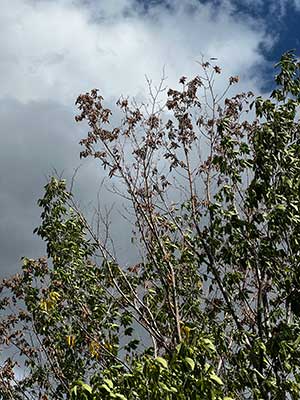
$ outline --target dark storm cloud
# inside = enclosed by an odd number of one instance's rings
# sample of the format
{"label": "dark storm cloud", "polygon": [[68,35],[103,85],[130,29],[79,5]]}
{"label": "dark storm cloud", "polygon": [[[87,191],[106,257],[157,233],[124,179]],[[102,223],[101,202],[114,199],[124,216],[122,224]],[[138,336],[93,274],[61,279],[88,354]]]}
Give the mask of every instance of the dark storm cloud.
{"label": "dark storm cloud", "polygon": [[59,171],[65,170],[71,172],[78,161],[78,148],[76,144],[76,128],[73,122],[72,113],[66,107],[50,102],[31,102],[23,104],[13,99],[0,99],[0,119],[1,123],[0,132],[1,141],[0,154],[0,211],[0,249],[1,259],[0,264],[2,275],[16,270],[21,256],[35,256],[44,250],[39,240],[32,235],[33,230],[39,222],[39,210],[36,204],[37,199],[41,196],[43,187],[46,182],[46,178],[54,167]]}
{"label": "dark storm cloud", "polygon": [[[43,187],[47,182],[50,174],[60,174],[70,182],[75,168],[81,166],[77,173],[74,185],[74,192],[78,201],[90,220],[92,219],[94,207],[97,201],[97,196],[103,177],[103,171],[92,162],[87,161],[82,163],[79,157],[80,147],[78,143],[81,137],[85,136],[86,130],[83,126],[76,125],[72,108],[51,102],[31,102],[23,104],[13,99],[1,99],[0,104],[0,119],[1,123],[0,134],[1,139],[0,156],[0,211],[0,267],[1,275],[5,276],[17,270],[20,266],[20,257],[25,256],[34,258],[45,254],[45,248],[42,242],[37,236],[32,234],[33,229],[40,224],[40,210],[37,205],[37,201],[43,194]],[[112,217],[112,234],[119,236],[119,244],[116,249],[121,256],[125,255],[124,250],[128,245],[130,226],[121,218],[117,211],[122,207],[122,201],[115,199],[116,205],[115,213]],[[100,200],[103,207],[112,205],[111,194],[103,187],[101,192]],[[125,260],[132,259],[129,254]],[[125,230],[128,235],[122,235]]]}

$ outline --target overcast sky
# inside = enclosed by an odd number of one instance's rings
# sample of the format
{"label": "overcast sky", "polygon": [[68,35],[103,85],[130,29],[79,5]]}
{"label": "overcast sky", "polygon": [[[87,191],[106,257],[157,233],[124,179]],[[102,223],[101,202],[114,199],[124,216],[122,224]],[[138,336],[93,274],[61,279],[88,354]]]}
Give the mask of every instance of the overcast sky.
{"label": "overcast sky", "polygon": [[[38,224],[40,211],[36,204],[48,177],[55,168],[69,178],[80,163],[78,142],[85,134],[83,126],[79,126],[73,121],[76,110],[74,103],[79,93],[98,87],[109,105],[116,101],[121,94],[140,97],[145,93],[145,74],[158,82],[165,67],[168,86],[174,86],[182,75],[192,77],[198,73],[197,60],[201,59],[201,54],[207,58],[216,56],[225,76],[238,75],[242,78],[239,89],[251,90],[257,93],[267,93],[271,86],[272,68],[282,52],[292,48],[299,50],[300,29],[298,23],[300,16],[300,0],[170,0],[166,1],[110,0],[0,0],[0,133],[1,137],[0,156],[0,269],[2,276],[19,269],[21,256],[37,257],[43,254],[41,242],[31,234]],[[96,168],[94,162],[84,161],[77,180],[77,191],[84,205],[95,198],[96,189],[101,181],[101,171]],[[115,217],[112,222],[112,227],[115,232],[123,231],[120,218]],[[126,241],[120,236],[120,251],[126,251]],[[103,202],[109,202],[110,198],[104,198]]]}

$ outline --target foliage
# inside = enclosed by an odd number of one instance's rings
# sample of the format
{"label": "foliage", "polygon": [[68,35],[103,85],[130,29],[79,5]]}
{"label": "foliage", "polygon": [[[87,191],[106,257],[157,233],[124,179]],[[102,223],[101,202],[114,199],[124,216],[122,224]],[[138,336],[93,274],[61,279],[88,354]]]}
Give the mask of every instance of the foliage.
{"label": "foliage", "polygon": [[[76,102],[81,113],[75,119],[88,122],[90,132],[82,141],[81,157],[94,157],[114,184],[115,194],[122,197],[134,226],[133,241],[140,251],[139,262],[128,267],[118,260],[109,239],[109,223],[103,217],[101,229],[95,230],[78,208],[64,181],[52,178],[45,188],[45,197],[39,201],[42,222],[37,231],[47,245],[47,257],[34,260],[24,258],[22,273],[3,281],[1,306],[5,310],[0,327],[2,348],[17,348],[18,358],[8,357],[0,372],[0,388],[3,399],[157,399],[298,399],[300,395],[300,322],[299,242],[300,238],[300,149],[298,115],[300,100],[300,64],[291,51],[280,59],[275,89],[268,100],[248,92],[226,98],[227,90],[239,80],[232,76],[223,94],[214,94],[214,82],[221,69],[210,63],[201,63],[202,75],[188,81],[185,76],[180,79],[181,90],[169,89],[167,103],[161,103],[164,79],[155,91],[149,81],[150,103],[141,105],[122,98],[116,103],[123,117],[119,125],[109,129],[112,118],[97,90],[79,96]],[[24,366],[26,375],[20,379],[15,374],[15,362]]]}
{"label": "foliage", "polygon": [[[224,399],[221,395],[222,391],[223,382],[215,373],[212,366],[205,362],[206,358],[212,355],[211,353],[215,351],[213,344],[208,338],[203,339],[198,339],[196,345],[192,346],[182,342],[175,348],[171,356],[167,358],[159,356],[155,358],[147,356],[133,362],[131,371],[126,373],[120,373],[118,368],[110,368],[102,371],[101,376],[95,375],[91,381],[92,387],[83,383],[82,381],[76,382],[71,391],[71,398],[78,399],[111,399],[113,398],[122,400],[129,399],[184,399],[188,398],[199,399]],[[224,398],[229,400],[229,397]]]}

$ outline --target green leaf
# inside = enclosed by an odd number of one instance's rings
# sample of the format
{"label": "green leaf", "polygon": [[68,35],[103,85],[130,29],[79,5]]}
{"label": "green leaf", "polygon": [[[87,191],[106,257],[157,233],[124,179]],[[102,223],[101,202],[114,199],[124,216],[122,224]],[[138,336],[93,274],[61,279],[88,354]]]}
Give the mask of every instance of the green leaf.
{"label": "green leaf", "polygon": [[92,389],[91,386],[87,385],[89,384],[83,383],[82,384],[82,389],[91,394],[92,393]]}
{"label": "green leaf", "polygon": [[108,385],[104,384],[103,384],[99,386],[99,389],[104,389],[106,392],[111,393],[111,389]]}
{"label": "green leaf", "polygon": [[109,388],[113,388],[114,384],[113,383],[110,379],[104,378],[103,380],[105,383]]}
{"label": "green leaf", "polygon": [[123,400],[128,400],[126,399],[128,398],[123,395],[119,393],[116,393],[115,395],[115,399],[116,398]]}
{"label": "green leaf", "polygon": [[210,375],[210,379],[215,382],[219,385],[223,385],[223,381],[213,372]]}
{"label": "green leaf", "polygon": [[71,392],[71,397],[73,394],[76,398],[77,394],[77,385],[75,385],[71,390],[70,394]]}
{"label": "green leaf", "polygon": [[287,210],[286,209],[286,206],[283,204],[277,204],[276,206],[276,210],[283,211]]}
{"label": "green leaf", "polygon": [[167,360],[161,357],[156,357],[155,360],[156,361],[164,368],[166,369],[168,368],[168,364]]}
{"label": "green leaf", "polygon": [[188,357],[185,358],[185,362],[189,367],[191,371],[193,371],[195,367],[195,363],[194,360]]}
{"label": "green leaf", "polygon": [[206,338],[205,338],[202,340],[204,344],[204,348],[205,347],[210,350],[214,352],[216,351],[216,349],[213,343],[210,339]]}
{"label": "green leaf", "polygon": [[169,388],[165,383],[161,382],[160,382],[159,385],[162,389],[168,392],[171,390]]}

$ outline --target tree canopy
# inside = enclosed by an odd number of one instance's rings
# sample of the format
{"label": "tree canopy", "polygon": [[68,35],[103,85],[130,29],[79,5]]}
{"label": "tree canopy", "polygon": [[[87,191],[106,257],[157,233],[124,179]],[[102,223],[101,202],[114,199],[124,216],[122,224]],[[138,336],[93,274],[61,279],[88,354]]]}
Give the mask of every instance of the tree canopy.
{"label": "tree canopy", "polygon": [[201,73],[193,79],[180,78],[180,89],[169,89],[164,102],[164,78],[156,89],[149,83],[149,102],[140,104],[121,97],[116,104],[120,123],[112,122],[112,111],[105,107],[104,100],[97,89],[79,96],[76,102],[79,112],[76,121],[86,121],[90,132],[81,141],[83,159],[90,156],[113,184],[113,195],[121,197],[133,228],[131,245],[139,250],[136,264],[128,266],[118,259],[110,233],[109,217],[100,212],[97,230],[81,211],[65,181],[54,177],[46,184],[44,197],[38,201],[42,210],[40,226],[35,230],[47,246],[47,256],[34,259],[23,258],[22,272],[2,282],[0,339],[3,361],[0,370],[0,396],[3,400],[14,399],[130,400],[167,399],[229,400],[238,399],[300,399],[300,135],[298,118],[300,101],[300,63],[292,52],[287,52],[277,65],[276,86],[269,98],[256,97],[251,91],[228,97],[232,86],[238,83],[238,77],[230,77],[223,94],[214,93],[215,79],[222,79],[221,70],[212,60],[200,63]]}

